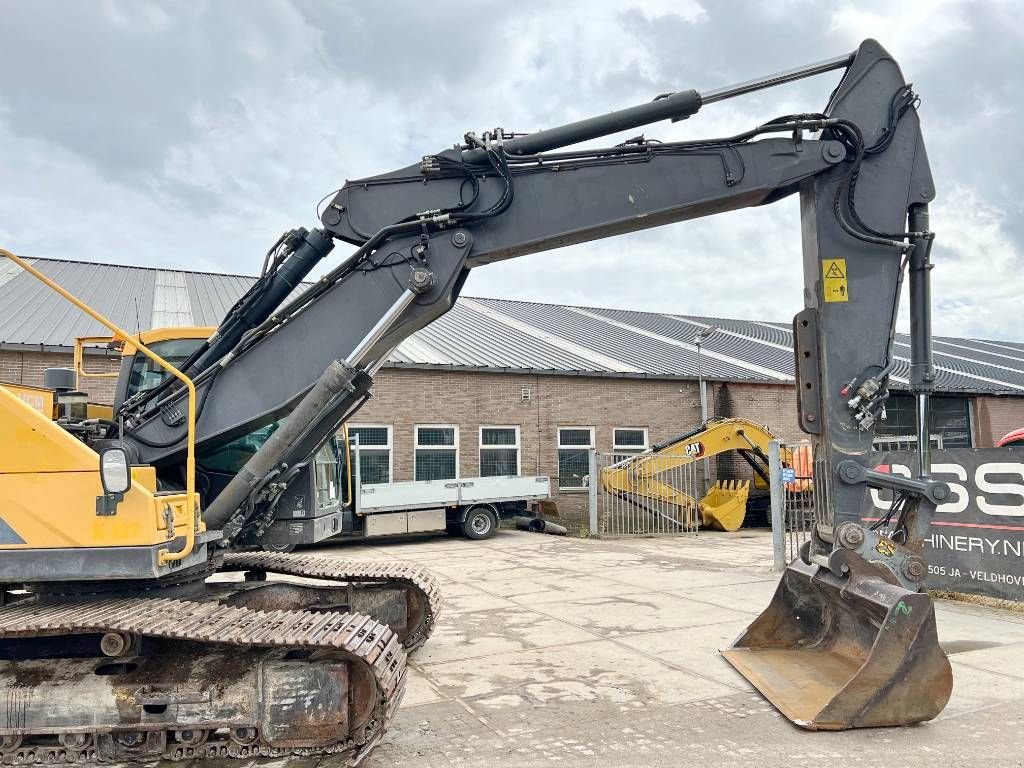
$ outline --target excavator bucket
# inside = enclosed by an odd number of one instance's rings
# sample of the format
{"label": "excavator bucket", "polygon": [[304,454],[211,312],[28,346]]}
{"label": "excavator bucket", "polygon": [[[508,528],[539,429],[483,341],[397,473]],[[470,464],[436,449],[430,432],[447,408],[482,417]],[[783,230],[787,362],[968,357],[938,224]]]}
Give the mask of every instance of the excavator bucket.
{"label": "excavator bucket", "polygon": [[799,727],[811,730],[843,730],[848,728],[907,725],[931,719],[943,709],[952,691],[951,667],[938,642],[933,604],[926,593],[912,592],[872,575],[864,577],[866,562],[850,563],[849,577],[838,578],[829,569],[797,559],[787,569],[769,606],[722,655],[783,714]]}
{"label": "excavator bucket", "polygon": [[749,491],[749,481],[718,481],[700,501],[702,527],[731,532],[738,530],[744,521]]}

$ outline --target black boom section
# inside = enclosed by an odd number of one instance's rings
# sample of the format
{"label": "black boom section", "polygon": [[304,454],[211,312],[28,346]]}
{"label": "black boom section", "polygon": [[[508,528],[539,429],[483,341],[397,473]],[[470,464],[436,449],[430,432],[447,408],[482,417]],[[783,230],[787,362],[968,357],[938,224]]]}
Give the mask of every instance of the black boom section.
{"label": "black boom section", "polygon": [[[213,448],[286,415],[333,360],[344,360],[409,287],[410,276],[417,267],[431,272],[432,287],[404,310],[364,359],[377,361],[400,342],[451,308],[466,268],[500,259],[763,203],[797,190],[799,182],[842,160],[844,149],[838,142],[768,139],[734,147],[614,159],[576,169],[532,171],[514,176],[515,198],[505,212],[468,228],[424,230],[422,234],[383,241],[374,252],[305,307],[203,379],[197,391],[201,409],[197,432],[200,451]],[[443,208],[459,198],[459,179],[423,177],[417,168],[347,185],[324,214],[325,225],[341,210],[342,219],[327,228],[336,236],[357,243],[361,228],[377,231],[422,211]],[[184,452],[181,396],[131,431],[128,439],[138,445],[141,460],[159,464],[177,460]],[[501,196],[496,178],[483,181],[477,207],[485,208]]]}
{"label": "black boom section", "polygon": [[[476,240],[467,264],[472,266],[770,202],[796,191],[796,184],[842,160],[846,153],[840,142],[767,138],[755,142],[713,147],[681,147],[613,148],[583,155],[547,155],[537,162],[511,165],[514,200],[502,214],[485,220],[472,227]],[[444,177],[429,170],[432,160],[428,157],[423,164],[346,184],[323,213],[322,224],[338,238],[361,245],[372,232],[414,214],[450,208],[469,195],[470,184],[462,173]],[[501,178],[492,171],[475,166],[479,174],[479,195],[474,208],[483,209],[498,202],[506,188]],[[434,157],[461,163],[461,152],[450,150]]]}
{"label": "black boom section", "polygon": [[[332,360],[345,361],[406,292],[414,269],[424,262],[433,274],[433,286],[415,298],[398,319],[361,357],[360,364],[383,357],[400,342],[451,308],[464,267],[465,249],[454,246],[448,234],[429,239],[420,259],[390,257],[385,254],[408,253],[425,244],[417,237],[390,242],[380,257],[357,268],[283,323],[277,325],[247,349],[209,372],[196,389],[201,411],[197,423],[197,446],[202,453],[284,417],[318,380]],[[125,436],[136,445],[142,462],[164,465],[178,461],[184,456],[183,396],[179,396]]]}

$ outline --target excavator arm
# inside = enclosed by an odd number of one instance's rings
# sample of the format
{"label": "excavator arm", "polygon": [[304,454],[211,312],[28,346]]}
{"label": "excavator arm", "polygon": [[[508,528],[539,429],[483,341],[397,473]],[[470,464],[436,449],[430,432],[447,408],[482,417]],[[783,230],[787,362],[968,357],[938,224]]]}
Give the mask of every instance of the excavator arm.
{"label": "excavator arm", "polygon": [[[703,527],[727,531],[737,531],[744,521],[750,481],[718,481],[700,501],[662,476],[668,471],[733,450],[744,457],[758,475],[766,480],[769,443],[775,438],[767,428],[749,420],[738,418],[715,418],[687,432],[657,444],[642,453],[628,457],[602,470],[600,476],[601,488],[642,508],[648,508],[648,500],[676,506],[687,516],[698,516]],[[660,510],[650,510],[653,514],[661,514]],[[782,458],[788,464],[788,454]]]}
{"label": "excavator arm", "polygon": [[[850,55],[713,92],[680,91],[628,109],[523,136],[495,129],[394,172],[348,182],[323,209],[320,229],[288,233],[268,255],[264,276],[184,369],[195,381],[198,400],[197,445],[213,448],[278,419],[281,425],[233,478],[208,501],[204,520],[231,540],[250,523],[266,490],[287,481],[289,466],[329,436],[368,396],[373,374],[396,345],[451,308],[471,268],[496,261],[800,195],[805,306],[793,322],[800,426],[815,439],[818,493],[812,544],[786,574],[773,604],[726,656],[791,719],[809,728],[913,722],[935,716],[949,696],[950,667],[938,648],[931,605],[923,589],[922,539],[931,514],[950,490],[929,478],[928,439],[921,440],[918,477],[900,478],[872,470],[872,437],[894,369],[893,335],[904,273],[909,273],[912,355],[909,379],[918,399],[922,431],[932,382],[928,275],[931,241],[927,207],[935,194],[912,92],[890,54],[870,39]],[[837,68],[845,72],[822,113],[782,116],[734,137],[661,143],[640,137],[612,147],[567,149],[581,142],[666,119],[686,119],[713,102]],[[134,460],[168,472],[181,464],[184,441],[183,394],[173,385],[122,405],[123,439]],[[294,285],[332,249],[335,239],[355,244],[355,252],[294,300],[282,303]],[[870,487],[892,489],[898,498],[884,525],[865,528],[860,521]],[[816,693],[804,696],[789,680],[798,679]]]}

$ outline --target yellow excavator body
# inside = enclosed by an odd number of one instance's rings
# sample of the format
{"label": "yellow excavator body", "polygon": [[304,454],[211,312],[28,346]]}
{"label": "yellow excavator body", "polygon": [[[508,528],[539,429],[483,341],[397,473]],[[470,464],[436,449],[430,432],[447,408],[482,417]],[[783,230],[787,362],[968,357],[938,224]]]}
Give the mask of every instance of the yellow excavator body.
{"label": "yellow excavator body", "polygon": [[[436,582],[412,568],[272,553],[222,552],[223,531],[205,523],[197,487],[195,455],[196,395],[194,382],[147,345],[170,339],[209,336],[208,328],[164,329],[134,336],[127,333],[14,254],[0,248],[0,253],[110,330],[111,336],[76,338],[73,369],[49,369],[44,377],[53,387],[0,384],[0,689],[28,691],[0,706],[0,763],[87,763],[280,754],[293,749],[348,753],[356,762],[372,750],[393,717],[405,688],[405,648],[426,641],[438,606]],[[91,407],[79,387],[82,377],[114,378],[118,373],[86,370],[84,348],[98,344],[122,350],[122,370],[144,358],[148,377],[174,376],[189,395],[181,413],[186,434],[182,483],[158,477],[155,463],[135,461],[111,420],[112,408]],[[305,577],[312,585],[277,579],[264,588],[261,581],[207,582],[215,573],[240,572]],[[393,618],[398,630],[362,611]],[[323,613],[308,608],[319,599],[331,606]]]}
{"label": "yellow excavator body", "polygon": [[[4,424],[5,440],[0,443],[0,497],[5,500],[0,527],[0,550],[90,547],[150,546],[166,542],[186,533],[187,514],[186,493],[157,493],[155,470],[150,466],[131,467],[132,484],[118,504],[116,515],[96,515],[96,500],[104,496],[100,475],[98,454],[55,422],[9,387],[0,385],[0,423]],[[52,516],[39,514],[44,509],[53,510]],[[168,522],[172,520],[173,531],[168,532]]]}
{"label": "yellow excavator body", "polygon": [[[756,467],[757,460],[766,466],[769,443],[776,438],[767,427],[743,418],[715,418],[680,436],[656,445],[646,452],[628,458],[602,470],[601,483],[605,491],[622,497],[655,500],[681,507],[688,521],[698,515],[701,527],[732,532],[743,525],[750,488],[749,480],[718,481],[700,501],[658,477],[669,470],[730,451],[739,451]],[[785,463],[789,453],[782,456]]]}

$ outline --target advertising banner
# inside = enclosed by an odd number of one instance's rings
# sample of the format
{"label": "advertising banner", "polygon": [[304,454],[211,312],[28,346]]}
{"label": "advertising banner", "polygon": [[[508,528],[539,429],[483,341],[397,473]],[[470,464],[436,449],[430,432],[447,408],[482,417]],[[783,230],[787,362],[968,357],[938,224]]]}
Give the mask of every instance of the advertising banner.
{"label": "advertising banner", "polygon": [[[952,491],[950,501],[938,507],[925,543],[924,555],[929,562],[928,588],[985,595],[1009,600],[1024,601],[1024,449],[999,448],[985,449],[964,449],[934,450],[931,455],[931,473],[934,478],[947,483]],[[916,452],[893,451],[878,453],[878,468],[906,476],[916,475],[917,457]],[[888,509],[892,497],[890,493],[871,490],[875,519]]]}

